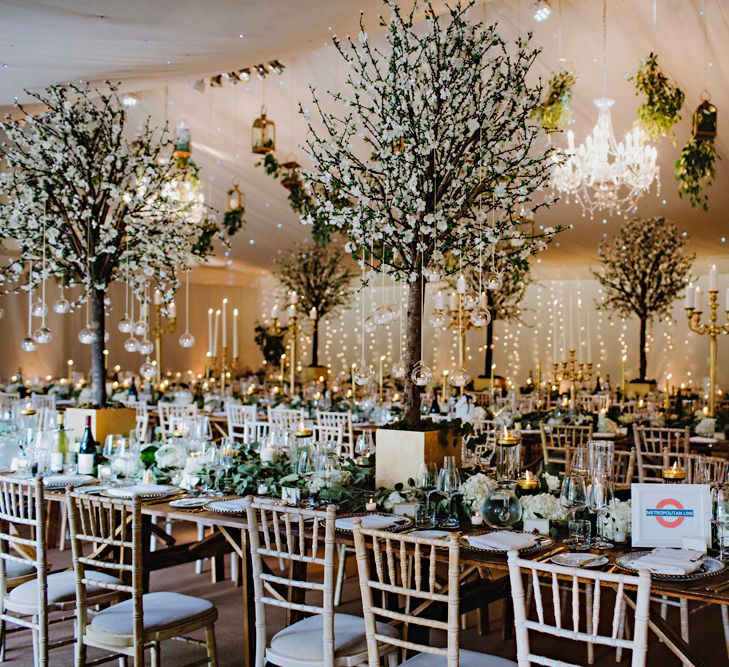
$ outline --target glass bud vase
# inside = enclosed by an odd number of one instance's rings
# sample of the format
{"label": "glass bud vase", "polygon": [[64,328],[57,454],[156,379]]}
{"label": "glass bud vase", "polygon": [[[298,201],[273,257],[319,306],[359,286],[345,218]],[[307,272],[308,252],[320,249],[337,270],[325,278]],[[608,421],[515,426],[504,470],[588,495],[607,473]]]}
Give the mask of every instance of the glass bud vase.
{"label": "glass bud vase", "polygon": [[507,529],[512,527],[516,523],[521,520],[522,514],[522,506],[515,493],[515,483],[511,482],[501,482],[487,497],[482,504],[481,509],[481,514],[489,527],[496,529]]}

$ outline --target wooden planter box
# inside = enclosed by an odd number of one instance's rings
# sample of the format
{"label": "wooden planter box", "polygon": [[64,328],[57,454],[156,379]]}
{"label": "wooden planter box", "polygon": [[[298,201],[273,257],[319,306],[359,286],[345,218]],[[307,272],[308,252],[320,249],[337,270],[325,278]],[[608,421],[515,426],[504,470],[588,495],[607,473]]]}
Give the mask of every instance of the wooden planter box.
{"label": "wooden planter box", "polygon": [[91,427],[95,440],[103,444],[107,434],[118,434],[128,437],[130,431],[136,428],[136,410],[132,408],[109,408],[103,409],[69,408],[65,410],[65,427],[71,442],[76,438],[81,438],[85,427],[85,416],[91,416]]}
{"label": "wooden planter box", "polygon": [[328,379],[328,368],[325,366],[305,366],[302,370],[303,374],[303,378],[304,382],[317,382],[321,376],[326,380]]}
{"label": "wooden planter box", "polygon": [[626,396],[629,398],[645,398],[649,393],[657,391],[657,384],[654,382],[645,382],[631,381],[626,383]]}
{"label": "wooden planter box", "polygon": [[385,429],[376,429],[376,487],[392,488],[396,483],[400,482],[406,485],[408,478],[416,478],[420,463],[434,463],[441,467],[445,456],[455,456],[459,466],[461,457],[461,437],[454,428],[443,428],[438,430],[416,431]]}

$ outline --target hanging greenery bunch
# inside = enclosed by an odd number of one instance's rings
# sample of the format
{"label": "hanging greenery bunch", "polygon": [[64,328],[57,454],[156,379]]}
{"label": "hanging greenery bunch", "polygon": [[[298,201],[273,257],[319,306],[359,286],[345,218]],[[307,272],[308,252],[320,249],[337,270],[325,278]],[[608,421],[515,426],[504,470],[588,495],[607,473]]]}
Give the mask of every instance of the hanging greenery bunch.
{"label": "hanging greenery bunch", "polygon": [[716,175],[715,163],[718,158],[714,141],[716,135],[717,119],[717,112],[716,107],[705,99],[694,112],[692,138],[684,145],[675,166],[675,175],[679,185],[678,193],[680,197],[688,197],[692,207],[701,207],[704,211],[708,211],[708,196],[703,190],[712,184]]}
{"label": "hanging greenery bunch", "polygon": [[648,136],[654,139],[669,137],[675,145],[675,138],[672,128],[681,118],[681,111],[685,98],[685,93],[668,78],[659,64],[657,54],[651,52],[641,65],[636,75],[629,79],[635,82],[636,95],[644,94],[645,100],[637,109],[638,118]]}
{"label": "hanging greenery bunch", "polygon": [[[309,200],[309,196],[305,188],[301,179],[287,181],[287,187],[289,191],[288,199],[293,210],[299,214],[303,213]],[[282,175],[282,165],[272,151],[265,155],[263,159],[256,163],[256,166],[263,168],[265,172],[275,179],[280,180]]]}
{"label": "hanging greenery bunch", "polygon": [[571,121],[572,113],[572,106],[573,88],[577,81],[574,73],[564,69],[561,69],[551,74],[544,99],[535,110],[534,116],[548,133],[565,130]]}

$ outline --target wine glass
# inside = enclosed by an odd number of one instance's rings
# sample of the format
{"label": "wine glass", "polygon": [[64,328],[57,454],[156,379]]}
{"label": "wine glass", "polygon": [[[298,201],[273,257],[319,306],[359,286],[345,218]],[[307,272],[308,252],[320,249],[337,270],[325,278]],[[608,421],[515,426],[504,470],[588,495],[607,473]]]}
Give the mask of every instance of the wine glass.
{"label": "wine glass", "polygon": [[715,487],[712,491],[713,510],[712,517],[712,524],[716,527],[719,550],[718,557],[722,562],[726,560],[725,545],[726,536],[725,534],[729,521],[729,485],[724,484]]}
{"label": "wine glass", "polygon": [[571,511],[572,521],[575,521],[577,511],[586,507],[588,502],[587,486],[583,475],[571,472],[563,478],[560,495],[560,504]]}
{"label": "wine glass", "polygon": [[425,516],[420,522],[423,525],[430,523],[431,525],[435,523],[435,505],[431,503],[431,494],[436,489],[438,474],[437,465],[432,462],[421,462],[418,467],[415,481],[416,487],[422,495],[422,501],[425,506],[424,510]]}
{"label": "wine glass", "polygon": [[449,456],[444,458],[444,466],[440,473],[438,480],[438,490],[445,496],[447,504],[447,513],[445,518],[440,525],[444,528],[457,528],[460,524],[458,512],[453,512],[452,503],[454,497],[460,493],[461,489],[461,480],[459,472],[455,464],[455,457]]}
{"label": "wine glass", "polygon": [[612,548],[613,544],[604,537],[604,519],[610,511],[613,505],[614,498],[613,485],[608,476],[604,474],[594,475],[588,498],[588,508],[597,515],[597,536],[592,545],[593,548],[600,549],[605,549]]}

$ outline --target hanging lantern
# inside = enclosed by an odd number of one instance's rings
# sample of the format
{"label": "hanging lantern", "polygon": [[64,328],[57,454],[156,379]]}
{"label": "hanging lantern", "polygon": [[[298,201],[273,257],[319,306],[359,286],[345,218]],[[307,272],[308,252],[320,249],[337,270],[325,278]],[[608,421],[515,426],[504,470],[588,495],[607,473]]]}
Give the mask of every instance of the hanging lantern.
{"label": "hanging lantern", "polygon": [[275,151],[275,123],[267,118],[266,111],[266,107],[262,106],[261,111],[261,115],[255,119],[252,128],[252,152],[255,154],[266,154]]}
{"label": "hanging lantern", "polygon": [[300,178],[299,173],[301,165],[292,158],[281,165],[282,172],[280,179],[283,186],[289,190],[295,190],[300,184]]}
{"label": "hanging lantern", "polygon": [[700,140],[712,140],[716,137],[717,131],[717,108],[708,100],[703,100],[693,115],[692,124],[692,134],[695,139]]}
{"label": "hanging lantern", "polygon": [[175,131],[175,149],[173,153],[173,157],[185,160],[191,156],[191,140],[190,129],[182,122],[177,127]]}
{"label": "hanging lantern", "polygon": [[233,181],[233,187],[227,193],[228,211],[237,211],[244,212],[244,193],[239,189],[237,181]]}

